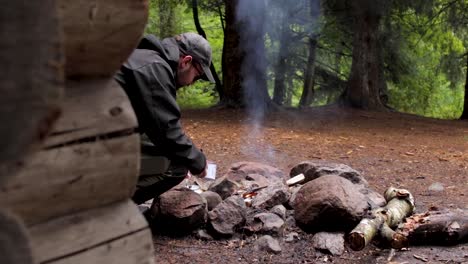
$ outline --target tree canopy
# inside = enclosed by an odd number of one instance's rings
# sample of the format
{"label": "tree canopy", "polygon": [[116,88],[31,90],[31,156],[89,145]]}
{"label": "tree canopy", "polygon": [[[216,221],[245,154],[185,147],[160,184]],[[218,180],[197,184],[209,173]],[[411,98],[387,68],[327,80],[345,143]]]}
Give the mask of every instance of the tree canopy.
{"label": "tree canopy", "polygon": [[430,117],[454,119],[467,116],[466,94],[468,51],[468,0],[421,0],[413,1],[393,0],[389,1],[377,0],[299,0],[295,1],[275,0],[250,1],[246,0],[225,1],[203,0],[151,0],[151,11],[147,32],[163,37],[186,31],[198,32],[202,29],[213,48],[213,63],[220,80],[216,87],[206,83],[197,84],[179,93],[180,105],[187,107],[204,107],[216,104],[228,106],[267,109],[271,105],[294,107],[311,107],[335,103],[369,110],[406,112]]}

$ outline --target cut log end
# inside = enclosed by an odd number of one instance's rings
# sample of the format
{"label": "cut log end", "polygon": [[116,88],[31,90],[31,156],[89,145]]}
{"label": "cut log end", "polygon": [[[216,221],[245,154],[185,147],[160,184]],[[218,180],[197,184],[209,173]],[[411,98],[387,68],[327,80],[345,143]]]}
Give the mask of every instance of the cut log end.
{"label": "cut log end", "polygon": [[395,233],[392,238],[391,243],[390,241],[390,246],[395,249],[400,249],[408,247],[409,245],[407,237],[402,234],[398,233]]}
{"label": "cut log end", "polygon": [[348,240],[349,244],[352,250],[359,251],[365,248],[366,242],[364,234],[357,232],[353,232],[349,235]]}

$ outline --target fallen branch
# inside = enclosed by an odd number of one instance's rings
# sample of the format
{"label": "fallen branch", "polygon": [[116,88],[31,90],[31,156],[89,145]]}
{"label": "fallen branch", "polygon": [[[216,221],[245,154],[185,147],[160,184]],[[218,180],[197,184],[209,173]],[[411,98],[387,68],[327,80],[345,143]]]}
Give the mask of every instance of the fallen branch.
{"label": "fallen branch", "polygon": [[426,244],[453,245],[459,243],[463,243],[468,241],[468,209],[455,209],[457,210],[437,211],[432,211],[422,214],[416,214],[406,219],[404,223],[401,224],[393,235],[390,247],[398,249],[411,245]]}
{"label": "fallen branch", "polygon": [[414,212],[414,199],[411,193],[407,190],[390,187],[386,191],[384,195],[387,202],[387,206],[373,210],[371,214],[372,218],[364,218],[351,232],[348,238],[348,242],[353,250],[362,250],[378,233],[387,240],[391,241],[395,232],[391,228],[396,228],[401,221]]}

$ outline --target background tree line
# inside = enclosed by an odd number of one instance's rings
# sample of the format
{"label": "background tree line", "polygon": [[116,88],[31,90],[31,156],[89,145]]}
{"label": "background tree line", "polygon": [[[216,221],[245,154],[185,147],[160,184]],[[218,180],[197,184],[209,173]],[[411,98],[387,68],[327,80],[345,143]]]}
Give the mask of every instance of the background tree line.
{"label": "background tree line", "polygon": [[214,54],[212,71],[216,73],[217,81],[216,85],[201,83],[180,92],[178,99],[183,107],[202,107],[218,104],[233,107],[247,107],[257,111],[279,106],[296,107],[318,106],[335,103],[363,109],[384,111],[393,110],[440,118],[468,118],[467,92],[468,46],[468,0],[418,0],[412,1],[394,0],[257,0],[151,0],[150,17],[146,32],[165,37],[187,31],[194,31],[206,36],[212,45]]}

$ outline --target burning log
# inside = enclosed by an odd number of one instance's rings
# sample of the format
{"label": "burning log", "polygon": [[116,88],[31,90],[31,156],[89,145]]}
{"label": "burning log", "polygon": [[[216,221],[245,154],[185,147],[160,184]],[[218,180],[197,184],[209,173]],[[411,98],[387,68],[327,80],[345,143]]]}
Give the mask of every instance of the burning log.
{"label": "burning log", "polygon": [[373,210],[371,214],[372,218],[364,218],[351,232],[348,239],[350,246],[353,250],[362,250],[378,233],[387,240],[391,240],[395,232],[391,229],[397,227],[399,223],[414,211],[414,199],[411,193],[407,190],[390,187],[386,191],[384,195],[387,202],[387,206]]}
{"label": "burning log", "polygon": [[459,243],[463,243],[468,241],[468,210],[456,209],[458,210],[442,211],[433,211],[422,214],[416,214],[406,219],[405,223],[401,224],[392,236],[391,245],[392,248],[400,249],[409,245],[422,244],[434,244],[453,245]]}

